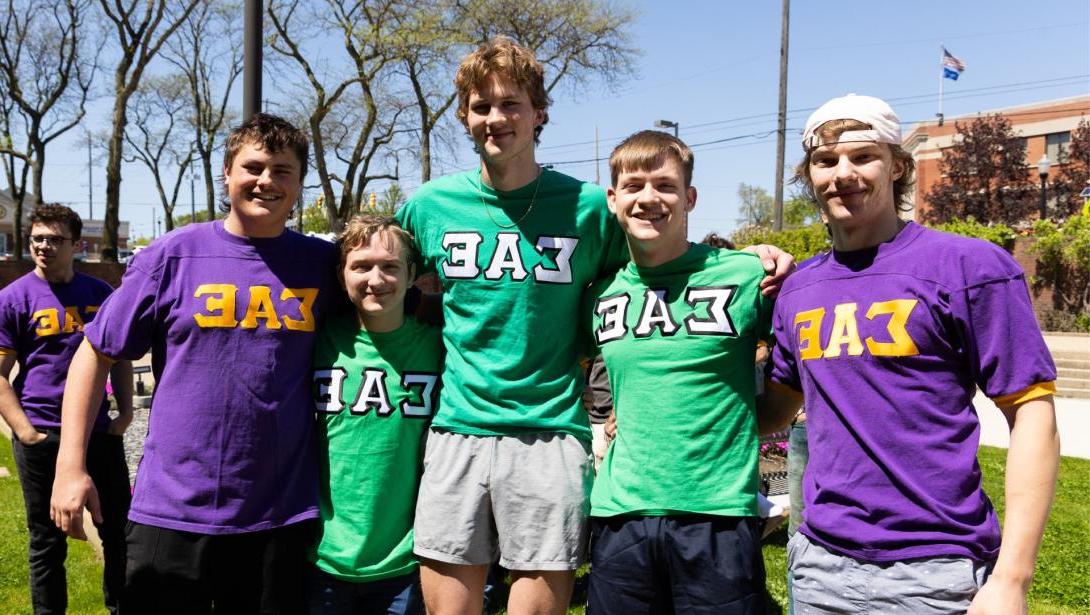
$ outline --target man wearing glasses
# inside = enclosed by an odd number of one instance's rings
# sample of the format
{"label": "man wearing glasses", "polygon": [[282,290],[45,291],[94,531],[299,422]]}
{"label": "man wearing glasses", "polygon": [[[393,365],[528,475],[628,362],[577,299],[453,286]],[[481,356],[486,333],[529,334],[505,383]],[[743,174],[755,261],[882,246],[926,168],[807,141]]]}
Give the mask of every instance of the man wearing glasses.
{"label": "man wearing glasses", "polygon": [[[29,243],[35,268],[0,291],[0,415],[11,428],[13,451],[23,490],[29,534],[29,563],[32,605],[35,614],[66,612],[67,594],[64,562],[67,554],[66,535],[50,520],[50,500],[60,437],[61,403],[69,364],[83,337],[83,325],[91,320],[112,288],[102,280],[74,271],[73,258],[83,225],[78,215],[68,207],[46,203],[32,211]],[[121,436],[132,419],[132,367],[128,361],[115,363],[111,374],[119,415],[111,420],[108,414],[109,403],[104,400],[98,412],[89,444],[87,466],[101,498],[101,514],[94,521],[102,540],[105,559],[103,587],[106,608],[114,614],[124,581],[125,555],[124,526],[130,502],[129,482]],[[20,370],[14,381],[8,380],[17,362]]]}

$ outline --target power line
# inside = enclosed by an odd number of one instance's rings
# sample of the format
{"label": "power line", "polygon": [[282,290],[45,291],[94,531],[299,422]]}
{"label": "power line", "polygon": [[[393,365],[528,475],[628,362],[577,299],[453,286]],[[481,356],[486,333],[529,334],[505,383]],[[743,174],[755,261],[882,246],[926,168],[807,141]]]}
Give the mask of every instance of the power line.
{"label": "power line", "polygon": [[[1043,87],[1055,87],[1074,84],[1081,80],[1090,79],[1090,73],[1032,81],[1028,81],[964,89],[952,94],[947,94],[946,99],[974,98],[981,95],[1016,92]],[[684,132],[691,132],[695,129],[752,120],[766,119],[770,121],[775,118],[777,112],[768,112],[694,124],[683,125]],[[910,101],[932,102],[937,99],[937,93],[927,93],[884,99],[890,103],[906,103]],[[589,140],[538,147],[538,151],[547,151],[593,144],[594,140]],[[791,109],[787,111],[788,116],[806,113],[816,110],[816,106]],[[599,139],[603,142],[618,142],[628,135]]]}

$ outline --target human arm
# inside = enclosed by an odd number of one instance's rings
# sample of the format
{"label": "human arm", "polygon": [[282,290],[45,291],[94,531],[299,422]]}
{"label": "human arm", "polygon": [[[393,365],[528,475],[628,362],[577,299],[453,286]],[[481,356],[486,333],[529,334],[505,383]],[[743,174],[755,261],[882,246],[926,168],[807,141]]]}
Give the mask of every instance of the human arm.
{"label": "human arm", "polygon": [[742,248],[741,250],[755,254],[761,259],[762,266],[767,274],[759,284],[762,294],[772,299],[777,296],[786,278],[796,270],[796,263],[794,257],[775,246],[766,244],[759,244]]}
{"label": "human arm", "polygon": [[132,362],[125,360],[114,362],[110,370],[110,380],[118,410],[118,416],[112,419],[107,429],[108,433],[112,435],[123,435],[133,419],[133,375]]}
{"label": "human arm", "polygon": [[1011,429],[1010,442],[1006,461],[1005,495],[1006,507],[1000,553],[992,574],[973,600],[968,615],[1000,614],[1027,614],[1027,593],[1033,578],[1035,564],[1054,493],[1059,461],[1059,441],[1052,395],[1047,395],[1018,404],[1000,407]]}
{"label": "human arm", "polygon": [[17,361],[15,352],[4,349],[0,353],[0,415],[11,429],[14,436],[24,445],[32,445],[46,438],[46,434],[39,432],[29,421],[9,380],[11,372]]}
{"label": "human arm", "polygon": [[765,394],[759,397],[757,401],[757,408],[758,430],[760,435],[766,435],[782,431],[787,427],[802,405],[803,397],[801,393],[788,386],[766,379],[765,384]]}
{"label": "human arm", "polygon": [[113,361],[97,352],[85,339],[76,351],[69,368],[62,404],[61,435],[49,515],[58,528],[74,538],[87,540],[83,527],[83,507],[87,508],[96,522],[101,523],[102,519],[97,490],[86,469],[86,452],[92,428],[102,402],[105,383]]}

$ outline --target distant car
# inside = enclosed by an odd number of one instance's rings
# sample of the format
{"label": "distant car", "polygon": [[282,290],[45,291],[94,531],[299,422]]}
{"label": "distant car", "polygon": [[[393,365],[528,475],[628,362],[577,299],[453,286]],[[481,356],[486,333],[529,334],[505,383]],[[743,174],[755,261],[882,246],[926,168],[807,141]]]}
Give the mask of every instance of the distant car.
{"label": "distant car", "polygon": [[147,246],[136,246],[131,249],[119,249],[118,254],[118,262],[127,265],[135,255]]}

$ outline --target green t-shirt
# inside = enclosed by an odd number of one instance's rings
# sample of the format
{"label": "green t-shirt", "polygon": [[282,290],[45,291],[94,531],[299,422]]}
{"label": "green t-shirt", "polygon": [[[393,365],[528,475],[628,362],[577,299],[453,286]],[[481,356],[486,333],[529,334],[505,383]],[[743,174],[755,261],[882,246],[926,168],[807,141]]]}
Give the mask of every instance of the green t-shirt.
{"label": "green t-shirt", "polygon": [[593,286],[588,303],[593,341],[599,346],[610,378],[617,421],[617,434],[601,465],[592,493],[592,515],[605,517],[622,514],[661,515],[695,513],[731,516],[757,515],[758,449],[755,408],[755,353],[758,340],[770,337],[772,303],[760,294],[758,284],[764,275],[759,259],[753,254],[694,245],[682,256],[658,267],[642,268],[630,263],[612,279]]}
{"label": "green t-shirt", "polygon": [[628,259],[625,238],[608,210],[602,188],[549,170],[542,171],[540,181],[510,192],[498,192],[481,183],[479,169],[442,178],[423,185],[396,215],[402,224],[417,237],[427,269],[437,271],[443,290],[443,337],[446,353],[441,404],[432,426],[452,432],[473,435],[506,435],[541,432],[563,432],[590,439],[589,423],[580,401],[582,386],[578,349],[581,297],[588,284],[617,270]]}
{"label": "green t-shirt", "polygon": [[344,313],[330,319],[319,332],[314,355],[314,394],[318,412],[321,536],[312,557],[320,569],[344,581],[365,582],[406,574],[415,569],[412,528],[420,473],[422,468],[423,437],[436,406],[443,355],[439,330],[408,318],[400,328],[386,333],[370,333],[360,328],[354,313]]}

